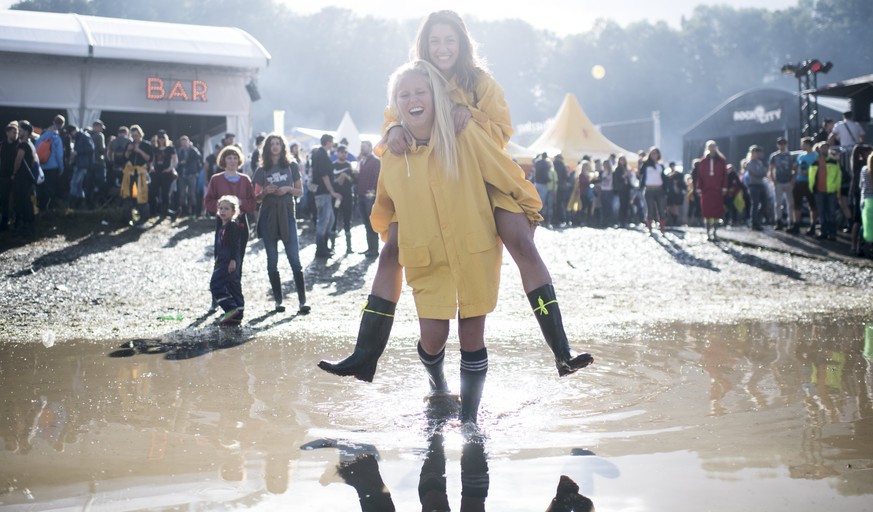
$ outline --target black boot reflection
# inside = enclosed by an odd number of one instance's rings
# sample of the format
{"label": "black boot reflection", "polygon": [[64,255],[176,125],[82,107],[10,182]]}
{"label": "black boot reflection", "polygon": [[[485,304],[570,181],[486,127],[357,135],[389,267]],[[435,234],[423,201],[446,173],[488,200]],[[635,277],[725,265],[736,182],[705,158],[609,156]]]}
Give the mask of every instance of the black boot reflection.
{"label": "black boot reflection", "polygon": [[329,448],[335,448],[339,450],[341,462],[337,466],[337,473],[346,483],[354,488],[358,496],[362,512],[392,512],[396,510],[389,491],[385,485],[380,473],[377,458],[377,449],[373,445],[328,438],[322,438],[303,444],[299,449],[306,450]]}
{"label": "black boot reflection", "polygon": [[590,512],[594,510],[594,506],[592,500],[583,495],[579,494],[579,486],[573,480],[566,476],[562,475],[559,482],[555,496],[546,512]]}
{"label": "black boot reflection", "polygon": [[[462,486],[460,512],[484,512],[490,482],[487,462],[482,436],[469,436],[462,449],[461,464],[461,480]],[[435,432],[430,438],[427,455],[422,466],[418,490],[423,512],[446,512],[450,510],[446,488],[446,459],[442,432]]]}
{"label": "black boot reflection", "polygon": [[444,512],[450,510],[446,487],[446,461],[443,435],[438,432],[431,435],[426,457],[422,466],[418,489],[419,496],[423,511],[432,512]]}
{"label": "black boot reflection", "polygon": [[484,512],[490,481],[484,443],[483,439],[476,436],[464,443],[462,451],[461,466],[462,497],[461,502],[461,512]]}
{"label": "black boot reflection", "polygon": [[392,512],[396,510],[389,491],[383,482],[375,455],[371,454],[357,455],[353,461],[341,463],[338,467],[338,473],[346,483],[352,486],[357,491],[362,512]]}

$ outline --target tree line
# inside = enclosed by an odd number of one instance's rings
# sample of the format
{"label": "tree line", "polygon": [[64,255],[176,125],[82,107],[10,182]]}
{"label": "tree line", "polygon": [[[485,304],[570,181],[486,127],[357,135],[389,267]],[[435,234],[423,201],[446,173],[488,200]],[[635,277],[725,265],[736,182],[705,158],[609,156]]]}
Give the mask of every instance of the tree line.
{"label": "tree line", "polygon": [[[642,21],[622,26],[608,19],[598,20],[589,31],[562,37],[521,20],[486,21],[470,18],[465,20],[493,74],[505,90],[515,123],[542,121],[553,115],[568,91],[575,94],[594,123],[639,119],[659,110],[665,145],[678,152],[682,132],[729,97],[747,89],[767,86],[796,91],[795,77],[780,74],[781,65],[814,58],[834,63],[833,71],[819,78],[819,85],[873,72],[873,3],[868,0],[799,0],[796,6],[780,10],[699,5],[676,29],[663,22]],[[238,27],[254,35],[273,56],[269,67],[261,72],[258,84],[263,99],[255,104],[255,129],[271,128],[273,109],[285,110],[288,125],[334,128],[347,110],[363,132],[380,130],[389,73],[406,60],[420,21],[396,21],[359,15],[344,9],[326,8],[312,15],[301,15],[272,0],[215,0],[206,4],[193,0],[152,0],[148,2],[119,2],[115,0],[24,0],[11,8],[156,21]],[[596,64],[604,67],[606,74],[599,80],[590,72]]]}

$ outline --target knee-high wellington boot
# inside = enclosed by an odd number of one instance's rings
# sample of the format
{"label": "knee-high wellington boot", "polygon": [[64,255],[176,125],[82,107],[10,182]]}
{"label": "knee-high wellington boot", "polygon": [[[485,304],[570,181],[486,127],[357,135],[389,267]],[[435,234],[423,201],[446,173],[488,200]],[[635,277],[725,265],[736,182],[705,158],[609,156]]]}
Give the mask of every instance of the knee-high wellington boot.
{"label": "knee-high wellington boot", "polygon": [[569,346],[553,285],[549,283],[531,291],[527,295],[546,342],[554,354],[557,369],[560,376],[564,376],[574,372],[588,365],[593,362],[593,357],[587,353],[574,355]]}
{"label": "knee-high wellington boot", "polygon": [[362,381],[372,382],[378,360],[381,356],[387,344],[394,318],[396,303],[381,298],[370,294],[363,311],[356,344],[353,354],[345,359],[335,363],[322,360],[318,364],[319,368],[339,376],[353,376]]}
{"label": "knee-high wellington boot", "polygon": [[449,392],[448,386],[444,374],[444,367],[445,347],[439,354],[431,356],[425,352],[420,343],[417,348],[419,357],[427,372],[431,391],[432,394],[444,394]]}
{"label": "knee-high wellington boot", "polygon": [[302,271],[293,271],[293,275],[299,303],[298,314],[304,315],[309,313],[311,309],[310,306],[306,305],[306,297],[304,276]]}
{"label": "knee-high wellington boot", "polygon": [[459,415],[460,423],[477,423],[477,416],[488,368],[487,349],[484,348],[473,352],[461,351],[460,389],[461,399],[461,409]]}
{"label": "knee-high wellington boot", "polygon": [[275,303],[275,312],[284,312],[285,310],[284,306],[282,306],[283,298],[283,293],[279,271],[268,272],[268,275]]}

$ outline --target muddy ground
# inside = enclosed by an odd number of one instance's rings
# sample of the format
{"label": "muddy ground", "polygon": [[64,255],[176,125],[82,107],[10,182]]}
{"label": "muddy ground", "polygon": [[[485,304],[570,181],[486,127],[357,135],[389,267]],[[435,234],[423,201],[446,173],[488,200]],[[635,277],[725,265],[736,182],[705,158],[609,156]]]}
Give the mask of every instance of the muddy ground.
{"label": "muddy ground", "polygon": [[[0,483],[0,508],[11,510],[356,510],[362,506],[353,487],[388,489],[397,510],[421,510],[419,487],[444,474],[445,500],[457,506],[471,481],[486,483],[488,510],[527,512],[546,509],[561,475],[572,477],[601,512],[763,510],[777,512],[829,508],[854,512],[869,510],[873,453],[873,329],[869,328],[873,278],[870,261],[846,256],[846,246],[777,233],[723,230],[723,242],[708,243],[701,229],[689,228],[650,236],[641,229],[538,229],[537,242],[553,276],[568,332],[576,347],[591,350],[596,363],[571,377],[559,378],[533,319],[513,263],[504,258],[499,306],[486,323],[489,371],[478,422],[485,439],[473,443],[455,420],[435,431],[422,400],[428,387],[415,351],[417,324],[409,290],[402,296],[390,342],[372,385],[328,375],[314,365],[322,357],[339,358],[350,351],[376,262],[356,253],[316,262],[310,227],[303,223],[302,250],[311,315],[297,317],[289,268],[281,261],[289,312],[273,314],[261,242],[251,242],[242,273],[247,315],[241,328],[218,328],[208,310],[213,221],[164,222],[142,232],[90,213],[58,217],[41,225],[41,238],[26,244],[0,233]],[[457,390],[458,341],[451,335],[446,370],[450,388]],[[364,482],[349,476],[349,463],[373,454],[357,467]],[[353,249],[364,251],[363,230],[353,229]]]}
{"label": "muddy ground", "polygon": [[[818,313],[851,314],[868,310],[873,296],[873,273],[868,259],[844,258],[838,244],[773,233],[757,234],[744,229],[722,230],[723,241],[709,244],[700,228],[689,228],[651,237],[640,228],[627,230],[579,228],[556,230],[539,228],[535,239],[551,271],[567,321],[590,337],[609,336],[627,329],[644,329],[646,325],[675,321],[732,322],[745,319],[802,319]],[[159,335],[173,329],[201,326],[215,319],[204,315],[210,304],[208,284],[212,267],[212,220],[202,219],[149,225],[148,231],[133,230],[107,214],[93,212],[58,215],[41,225],[41,237],[27,244],[7,233],[0,234],[0,340],[19,342],[73,339],[118,340]],[[289,313],[273,315],[262,243],[252,239],[245,261],[242,281],[247,303],[247,318],[243,326],[281,336],[301,332],[355,334],[358,310],[367,296],[376,261],[357,253],[366,249],[361,225],[354,227],[353,254],[345,254],[340,241],[336,258],[315,261],[313,239],[309,225],[302,222],[301,251],[312,315],[295,319],[296,299],[289,266],[280,260]],[[527,307],[513,262],[506,254],[498,315],[527,315]],[[408,291],[403,295],[398,323],[415,329],[414,309]]]}

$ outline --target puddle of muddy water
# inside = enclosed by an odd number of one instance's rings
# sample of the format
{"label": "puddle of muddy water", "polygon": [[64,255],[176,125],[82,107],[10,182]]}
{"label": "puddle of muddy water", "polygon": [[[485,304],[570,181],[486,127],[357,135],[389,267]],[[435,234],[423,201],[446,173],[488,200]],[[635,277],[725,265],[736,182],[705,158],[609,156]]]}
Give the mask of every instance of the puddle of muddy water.
{"label": "puddle of muddy water", "polygon": [[[843,511],[868,511],[873,488],[873,340],[859,319],[802,323],[745,323],[738,325],[672,324],[627,339],[604,341],[590,348],[597,358],[595,365],[571,377],[557,378],[544,346],[509,336],[489,345],[490,367],[480,414],[482,443],[453,422],[435,432],[424,412],[425,375],[416,356],[414,338],[399,336],[392,341],[372,385],[326,375],[314,365],[323,355],[340,353],[349,343],[328,339],[278,339],[245,331],[220,331],[212,327],[119,344],[79,341],[38,344],[0,344],[0,480],[0,508],[7,510],[355,510],[361,507],[354,483],[373,507],[390,502],[399,510],[421,510],[421,495],[461,510],[485,498],[484,509],[500,511],[545,511],[562,474],[572,478],[600,511],[813,510],[823,507]],[[448,348],[446,366],[452,388],[457,390],[457,342]]]}

